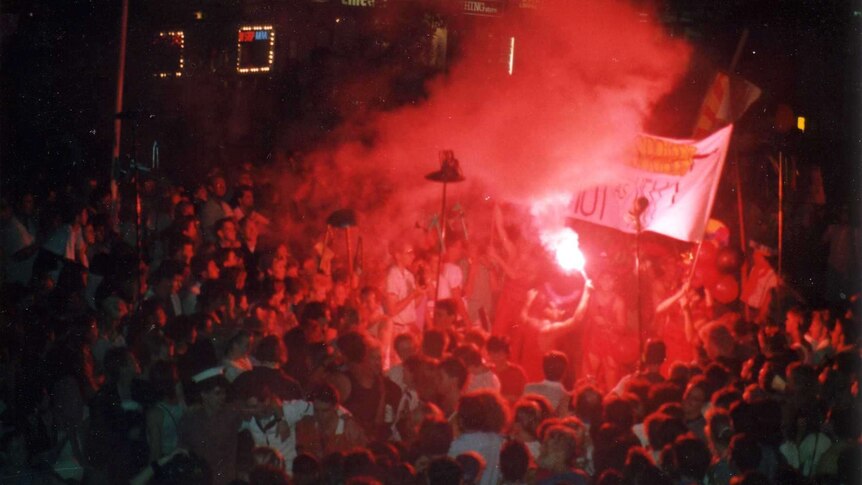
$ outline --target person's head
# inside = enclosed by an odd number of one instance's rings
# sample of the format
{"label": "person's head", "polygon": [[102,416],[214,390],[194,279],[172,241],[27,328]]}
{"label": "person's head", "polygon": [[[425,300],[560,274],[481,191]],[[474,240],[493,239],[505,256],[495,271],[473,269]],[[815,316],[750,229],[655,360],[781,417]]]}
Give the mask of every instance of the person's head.
{"label": "person's head", "polygon": [[329,421],[337,417],[338,413],[339,397],[338,391],[331,385],[323,383],[313,386],[308,395],[308,399],[313,405],[315,418],[321,421]]}
{"label": "person's head", "polygon": [[413,245],[409,241],[401,239],[403,240],[397,240],[390,243],[390,253],[397,266],[404,268],[408,268],[413,263],[415,256]]}
{"label": "person's head", "polygon": [[282,339],[275,335],[268,335],[260,340],[253,354],[253,355],[259,362],[273,364],[281,365],[287,362],[287,351]]}
{"label": "person's head", "polygon": [[224,177],[218,175],[214,175],[209,178],[208,185],[208,189],[209,195],[218,198],[224,197],[227,191],[227,186]]}
{"label": "person's head", "polygon": [[480,483],[486,464],[485,459],[478,453],[474,451],[470,451],[459,454],[456,458],[456,461],[462,469],[462,479],[464,484],[475,484]]}
{"label": "person's head", "polygon": [[666,356],[666,346],[663,340],[659,339],[650,339],[646,342],[643,354],[643,363],[645,367],[652,368],[660,366],[664,363]]}
{"label": "person's head", "polygon": [[542,363],[544,376],[546,380],[557,382],[562,381],[568,366],[568,359],[564,353],[559,351],[550,351],[544,355]]}
{"label": "person's head", "polygon": [[369,342],[367,337],[363,334],[355,331],[350,331],[337,338],[337,346],[348,365],[359,365],[366,359],[369,348]]}
{"label": "person's head", "polygon": [[444,331],[434,329],[425,331],[422,341],[422,353],[426,356],[435,359],[441,359],[443,356],[448,344],[448,336]]}
{"label": "person's head", "polygon": [[702,415],[704,405],[708,402],[710,397],[707,392],[707,387],[705,379],[701,379],[695,378],[689,383],[683,396],[682,403],[684,418],[688,421],[699,419]]}
{"label": "person's head", "polygon": [[483,358],[481,353],[475,345],[471,344],[464,344],[455,349],[453,353],[455,357],[460,359],[471,373],[479,372],[483,367]]}
{"label": "person's head", "polygon": [[213,367],[204,370],[192,377],[193,387],[199,396],[204,409],[211,413],[220,410],[225,405],[229,383],[225,377],[223,368],[219,367]]}
{"label": "person's head", "polygon": [[516,402],[513,411],[514,416],[513,423],[513,430],[517,433],[525,435],[534,440],[538,438],[538,428],[543,418],[543,413],[539,406],[536,402],[522,398]]}
{"label": "person's head", "polygon": [[230,359],[235,359],[248,356],[251,344],[251,333],[243,329],[236,332],[228,341],[225,348],[225,356]]}
{"label": "person's head", "polygon": [[418,343],[416,337],[410,333],[403,333],[396,336],[393,342],[393,346],[395,351],[398,356],[400,361],[404,362],[409,358],[415,355],[418,351]]}
{"label": "person's head", "polygon": [[303,330],[307,341],[311,343],[324,341],[326,338],[326,332],[330,317],[328,307],[322,302],[309,302],[303,308],[300,318],[300,326]]}
{"label": "person's head", "polygon": [[252,187],[245,185],[239,185],[234,192],[234,205],[239,207],[244,210],[248,210],[254,208],[254,195]]}
{"label": "person's head", "polygon": [[573,430],[565,426],[559,425],[554,425],[547,429],[544,433],[543,439],[537,459],[537,463],[541,468],[549,470],[559,470],[569,468],[577,455],[577,435]]}
{"label": "person's head", "polygon": [[439,379],[439,390],[445,394],[460,394],[466,384],[468,377],[468,371],[465,365],[457,358],[451,357],[441,361],[438,365]]}
{"label": "person's head", "polygon": [[706,474],[711,462],[711,455],[705,443],[691,434],[676,438],[673,444],[673,458],[676,471],[683,478],[696,481],[701,482]]}
{"label": "person's head", "polygon": [[522,442],[515,440],[508,440],[501,448],[499,461],[501,474],[504,482],[516,483],[523,481],[530,467],[531,462],[530,453],[526,446]]}
{"label": "person's head", "polygon": [[725,409],[713,407],[707,412],[706,421],[705,434],[713,454],[716,457],[721,457],[730,444],[730,440],[733,435],[732,421],[729,412]]}
{"label": "person's head", "polygon": [[596,387],[591,385],[583,385],[576,390],[574,399],[575,409],[575,413],[579,419],[590,425],[597,424],[601,421],[602,413],[602,395]]}
{"label": "person's head", "polygon": [[457,307],[455,301],[451,299],[442,299],[437,301],[434,310],[434,328],[445,331],[451,328],[455,325],[457,318]]}
{"label": "person's head", "polygon": [[129,382],[140,373],[137,361],[132,353],[126,347],[117,347],[107,351],[103,360],[103,365],[106,378],[108,382],[116,383],[123,382]]}
{"label": "person's head", "polygon": [[507,424],[508,420],[508,406],[497,393],[485,391],[479,391],[464,395],[460,399],[458,406],[458,417],[460,428],[465,432],[478,432],[501,433]]}
{"label": "person's head", "polygon": [[454,434],[451,423],[441,418],[426,418],[420,423],[416,444],[417,453],[423,456],[431,457],[442,456],[446,455],[454,438]]}
{"label": "person's head", "polygon": [[292,469],[294,481],[297,485],[315,485],[319,483],[321,471],[321,464],[314,456],[308,453],[300,453],[293,459]]}
{"label": "person's head", "polygon": [[623,398],[613,395],[611,395],[604,399],[603,408],[603,421],[612,423],[624,429],[627,429],[634,425],[634,411],[630,402]]}
{"label": "person's head", "polygon": [[762,456],[762,451],[757,439],[752,435],[745,433],[738,433],[731,438],[730,445],[730,463],[733,470],[738,473],[743,473],[757,469],[760,463]]}
{"label": "person's head", "polygon": [[462,478],[463,471],[458,463],[452,458],[445,456],[431,460],[426,473],[427,485],[459,485],[463,483]]}
{"label": "person's head", "polygon": [[237,235],[238,235],[236,222],[230,217],[225,217],[217,221],[214,226],[215,231],[220,243],[225,244],[234,243],[238,240]]}
{"label": "person's head", "polygon": [[492,335],[488,340],[486,346],[486,350],[491,363],[498,367],[505,365],[508,360],[510,353],[510,341],[506,336]]}

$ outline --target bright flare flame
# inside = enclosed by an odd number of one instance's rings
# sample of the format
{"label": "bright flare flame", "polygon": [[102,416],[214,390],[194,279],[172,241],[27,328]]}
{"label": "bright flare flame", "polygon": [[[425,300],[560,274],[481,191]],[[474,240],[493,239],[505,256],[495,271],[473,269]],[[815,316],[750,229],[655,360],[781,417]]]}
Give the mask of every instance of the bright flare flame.
{"label": "bright flare flame", "polygon": [[571,273],[576,271],[584,274],[586,260],[584,255],[579,248],[579,241],[578,234],[570,228],[566,227],[555,231],[543,232],[540,236],[543,244],[547,249],[553,253],[557,264],[567,273]]}

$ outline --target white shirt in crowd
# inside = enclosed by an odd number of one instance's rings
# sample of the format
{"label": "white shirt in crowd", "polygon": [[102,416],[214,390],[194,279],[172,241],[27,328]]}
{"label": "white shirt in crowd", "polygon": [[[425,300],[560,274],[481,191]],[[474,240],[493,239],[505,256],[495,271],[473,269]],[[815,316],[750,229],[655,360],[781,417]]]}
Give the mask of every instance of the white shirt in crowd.
{"label": "white shirt in crowd", "polygon": [[[416,286],[415,279],[413,275],[409,270],[393,265],[387,273],[385,289],[387,293],[393,295],[396,302],[402,300],[412,293]],[[411,302],[403,309],[391,318],[394,325],[400,325],[415,324],[417,319],[416,305]],[[399,329],[395,329],[396,333]]]}
{"label": "white shirt in crowd", "polygon": [[568,395],[568,393],[564,386],[559,382],[545,380],[541,382],[531,383],[525,386],[524,394],[537,394],[546,397],[550,402],[554,410],[559,409],[560,405]]}

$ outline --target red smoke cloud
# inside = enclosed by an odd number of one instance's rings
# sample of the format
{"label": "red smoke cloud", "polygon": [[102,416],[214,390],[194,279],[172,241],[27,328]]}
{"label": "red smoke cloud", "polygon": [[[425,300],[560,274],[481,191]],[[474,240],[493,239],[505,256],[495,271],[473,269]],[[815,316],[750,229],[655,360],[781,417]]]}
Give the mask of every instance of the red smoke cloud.
{"label": "red smoke cloud", "polygon": [[[503,17],[477,20],[469,38],[462,40],[462,56],[429,86],[430,97],[424,102],[381,114],[371,121],[345,126],[339,135],[342,140],[356,139],[359,133],[367,143],[345,142],[310,156],[318,185],[313,197],[322,208],[355,207],[362,213],[362,233],[385,237],[392,234],[391,227],[406,228],[438,211],[440,186],[423,180],[423,174],[437,169],[437,153],[444,149],[453,149],[468,179],[495,199],[526,203],[612,177],[613,167],[623,159],[655,103],[675,86],[687,67],[690,48],[682,42],[670,38],[659,24],[642,16],[628,3],[610,1],[542,0],[537,9],[514,12]],[[515,37],[513,74],[508,76],[505,56],[510,37]],[[453,201],[466,197],[466,187],[455,186]],[[487,59],[487,52],[499,53],[502,62]],[[499,40],[495,46],[486,45],[491,37]],[[478,210],[467,217],[475,220]]]}

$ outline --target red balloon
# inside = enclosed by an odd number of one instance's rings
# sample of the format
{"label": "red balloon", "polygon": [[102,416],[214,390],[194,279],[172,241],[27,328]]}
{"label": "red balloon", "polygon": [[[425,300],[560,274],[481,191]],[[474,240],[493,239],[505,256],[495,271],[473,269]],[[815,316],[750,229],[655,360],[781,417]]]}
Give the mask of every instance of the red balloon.
{"label": "red balloon", "polygon": [[717,302],[728,304],[736,300],[739,295],[739,286],[736,280],[736,278],[730,275],[721,275],[710,288],[713,296]]}
{"label": "red balloon", "polygon": [[693,283],[696,279],[701,285],[694,285],[695,287],[706,286],[707,288],[711,288],[721,275],[717,270],[714,263],[710,262],[709,263],[699,262],[694,271]]}
{"label": "red balloon", "polygon": [[723,248],[717,254],[715,263],[719,272],[726,274],[738,274],[742,262],[742,257],[738,250],[730,248]]}
{"label": "red balloon", "polygon": [[699,265],[702,263],[711,263],[715,262],[717,256],[718,250],[717,244],[713,241],[704,241],[701,247],[700,252],[697,258],[697,264]]}

